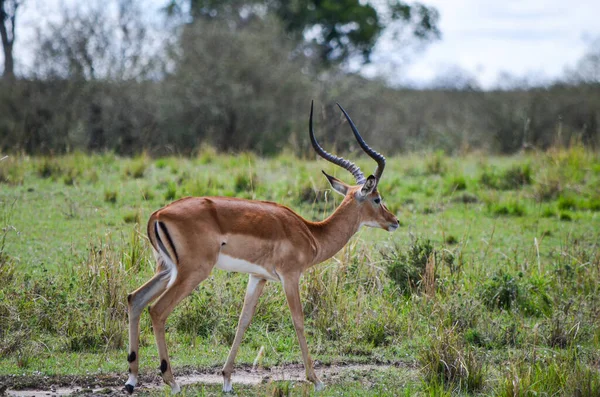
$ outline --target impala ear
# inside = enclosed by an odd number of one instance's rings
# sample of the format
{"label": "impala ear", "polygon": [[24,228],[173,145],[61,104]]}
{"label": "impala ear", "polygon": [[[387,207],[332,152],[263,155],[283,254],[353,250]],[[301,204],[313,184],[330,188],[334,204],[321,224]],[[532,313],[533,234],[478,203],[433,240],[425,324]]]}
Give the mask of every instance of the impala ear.
{"label": "impala ear", "polygon": [[361,189],[361,193],[364,197],[365,196],[371,193],[376,189],[377,183],[377,179],[372,175],[370,175],[364,184]]}
{"label": "impala ear", "polygon": [[323,174],[325,175],[334,191],[335,191],[345,196],[348,190],[349,186],[343,182],[336,178],[322,171]]}

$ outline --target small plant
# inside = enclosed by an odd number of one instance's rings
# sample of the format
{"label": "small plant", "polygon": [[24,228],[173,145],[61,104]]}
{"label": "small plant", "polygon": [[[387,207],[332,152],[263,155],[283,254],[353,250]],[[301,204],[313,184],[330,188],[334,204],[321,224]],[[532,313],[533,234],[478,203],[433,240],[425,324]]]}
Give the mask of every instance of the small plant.
{"label": "small plant", "polygon": [[560,195],[562,191],[562,187],[560,182],[557,178],[553,178],[544,182],[540,182],[534,185],[534,196],[537,202],[546,202],[554,200]]}
{"label": "small plant", "polygon": [[398,246],[394,246],[393,250],[381,252],[383,258],[386,263],[386,272],[388,276],[400,290],[403,294],[407,295],[420,290],[424,287],[423,282],[427,273],[427,266],[430,261],[435,262],[435,257],[436,253],[430,240],[420,240],[416,238],[406,252],[401,252]]}
{"label": "small plant", "polygon": [[440,327],[430,339],[426,347],[419,356],[419,361],[425,373],[425,377],[431,383],[442,383],[446,388],[470,392],[475,392],[483,388],[485,375],[487,371],[485,367],[473,349],[465,346],[453,328],[448,329]]}
{"label": "small plant", "polygon": [[521,217],[525,215],[526,211],[524,206],[519,202],[515,200],[512,200],[507,202],[499,203],[492,202],[488,204],[488,210],[492,215],[497,216],[510,216]]}
{"label": "small plant", "polygon": [[0,162],[0,184],[18,185],[23,183],[24,175],[24,165],[17,159],[13,159],[13,157],[4,157]]}
{"label": "small plant", "polygon": [[532,174],[531,168],[529,164],[523,164],[521,165],[515,165],[510,168],[506,170],[501,174],[500,183],[500,188],[504,190],[515,190],[520,188],[526,185],[530,185],[532,180],[531,174]]}
{"label": "small plant", "polygon": [[132,160],[130,162],[125,169],[125,175],[132,178],[137,179],[143,178],[145,173],[148,166],[149,160],[147,155],[143,154]]}
{"label": "small plant", "polygon": [[456,176],[451,179],[448,185],[448,192],[451,193],[458,191],[463,191],[467,189],[467,185],[466,180],[462,175],[460,176]]}
{"label": "small plant", "polygon": [[508,169],[503,171],[499,171],[495,168],[491,167],[486,167],[480,175],[479,182],[483,185],[489,188],[501,190],[515,190],[519,189],[525,185],[530,185],[532,181],[532,172],[529,164],[522,165],[515,165]]}
{"label": "small plant", "polygon": [[561,195],[558,200],[558,201],[557,205],[559,210],[577,210],[579,206],[576,198],[572,196],[568,195]]}
{"label": "small plant", "polygon": [[448,167],[446,157],[442,151],[437,151],[431,156],[427,158],[425,165],[426,172],[427,174],[442,175],[446,173]]}
{"label": "small plant", "polygon": [[209,164],[215,161],[215,160],[218,156],[218,154],[217,150],[213,147],[209,145],[203,144],[200,149],[198,153],[198,160],[200,164]]}
{"label": "small plant", "polygon": [[165,200],[170,201],[175,199],[177,195],[177,186],[174,181],[170,181],[167,185],[167,189],[164,196]]}
{"label": "small plant", "polygon": [[252,190],[256,189],[258,181],[256,174],[254,173],[249,174],[245,172],[243,172],[236,175],[234,183],[234,188],[236,193],[240,193],[252,191]]}
{"label": "small plant", "polygon": [[104,200],[105,202],[115,204],[117,201],[117,197],[118,195],[116,191],[112,190],[105,190],[104,193]]}
{"label": "small plant", "polygon": [[45,179],[50,178],[56,178],[61,175],[62,171],[58,160],[50,157],[43,157],[37,165],[37,173],[40,177]]}
{"label": "small plant", "polygon": [[145,201],[150,201],[154,199],[154,191],[149,187],[147,186],[143,188],[141,192],[142,198]]}
{"label": "small plant", "polygon": [[520,285],[517,279],[513,275],[499,271],[483,284],[483,289],[481,293],[481,300],[490,308],[495,308],[509,310],[515,306],[520,292]]}
{"label": "small plant", "polygon": [[471,193],[467,192],[463,192],[454,196],[452,199],[453,202],[457,202],[461,203],[468,204],[478,203],[479,201],[478,197],[475,195]]}
{"label": "small plant", "polygon": [[516,277],[501,270],[495,274],[487,281],[482,285],[480,295],[481,299],[489,308],[493,309],[510,310],[518,308],[528,315],[537,316],[550,313],[552,308],[550,298],[548,294],[548,284],[546,280],[540,277],[533,277],[525,281],[522,275]]}
{"label": "small plant", "polygon": [[140,213],[137,211],[131,211],[133,212],[126,213],[123,217],[124,222],[127,223],[140,223]]}

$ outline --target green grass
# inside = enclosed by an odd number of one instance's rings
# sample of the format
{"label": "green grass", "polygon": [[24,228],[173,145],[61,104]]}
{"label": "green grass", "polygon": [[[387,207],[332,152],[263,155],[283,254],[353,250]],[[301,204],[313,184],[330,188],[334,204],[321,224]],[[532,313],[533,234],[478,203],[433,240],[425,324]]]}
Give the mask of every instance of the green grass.
{"label": "green grass", "polygon": [[[301,285],[310,354],[322,363],[401,363],[401,367],[335,377],[322,395],[422,395],[593,395],[598,392],[600,351],[600,287],[600,215],[597,195],[600,187],[600,156],[575,146],[570,149],[513,157],[446,157],[441,153],[412,155],[389,159],[380,189],[386,203],[399,217],[401,228],[395,233],[363,228],[336,257],[305,272]],[[32,158],[12,154],[0,167],[0,375],[119,373],[126,379],[127,322],[126,295],[152,276],[154,266],[145,236],[145,223],[150,213],[171,201],[187,195],[224,195],[278,201],[314,221],[326,218],[340,201],[340,196],[330,191],[320,169],[350,182],[350,174],[323,161],[305,161],[287,155],[268,160],[248,154],[224,155],[204,147],[195,158],[122,159],[111,154]],[[175,370],[185,367],[217,368],[224,363],[241,310],[247,276],[216,271],[178,306],[167,322],[167,341]],[[301,362],[300,352],[280,284],[268,283],[236,361],[251,364],[261,346],[265,346],[264,366]],[[243,395],[300,395],[312,392],[310,384],[277,382],[258,386],[237,386]],[[156,373],[158,358],[147,312],[141,320],[141,372]],[[187,389],[188,394],[218,394],[219,387],[198,385]],[[363,157],[357,163],[365,170],[374,165]]]}

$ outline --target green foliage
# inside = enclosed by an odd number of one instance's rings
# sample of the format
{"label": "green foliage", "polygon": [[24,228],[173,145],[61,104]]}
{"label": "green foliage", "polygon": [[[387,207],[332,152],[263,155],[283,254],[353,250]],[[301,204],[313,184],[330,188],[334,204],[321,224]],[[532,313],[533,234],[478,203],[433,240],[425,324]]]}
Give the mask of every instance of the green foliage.
{"label": "green foliage", "polygon": [[241,172],[235,176],[234,184],[234,188],[236,193],[247,193],[252,191],[256,189],[258,185],[258,179],[256,174],[254,173],[249,174],[245,172]]}
{"label": "green foliage", "polygon": [[529,279],[523,279],[522,273],[516,277],[509,273],[503,271],[499,271],[483,284],[480,289],[480,296],[483,302],[491,309],[500,309],[505,310],[520,309],[527,315],[537,316],[550,314],[552,310],[552,305],[549,293],[549,284],[547,280],[541,277],[532,277]]}
{"label": "green foliage", "polygon": [[138,179],[143,178],[147,168],[149,164],[149,159],[145,153],[129,161],[125,168],[124,172],[126,176],[131,178]]}
{"label": "green foliage", "polygon": [[512,397],[538,395],[556,395],[590,397],[600,395],[600,375],[598,371],[578,362],[574,363],[564,360],[537,363],[532,366],[524,361],[512,366],[494,395]]}
{"label": "green foliage", "polygon": [[[200,23],[210,20],[217,20],[229,24],[242,24],[240,8],[249,13],[255,13],[254,18],[264,17],[265,10],[280,20],[288,36],[293,37],[300,43],[304,40],[304,34],[318,25],[319,29],[318,36],[311,41],[316,50],[321,61],[326,64],[344,61],[353,56],[362,56],[365,62],[369,60],[372,49],[387,23],[401,23],[412,32],[412,40],[425,42],[439,39],[440,35],[437,25],[439,16],[435,8],[418,3],[414,4],[395,2],[378,7],[355,0],[334,1],[328,0],[315,3],[305,0],[295,2],[275,1],[263,5],[258,12],[250,5],[257,2],[253,0],[243,1],[216,2],[211,0],[193,0],[189,12],[193,19],[203,19]],[[167,10],[170,15],[176,10],[181,9],[180,1],[172,0]]]}
{"label": "green foliage", "polygon": [[429,338],[426,343],[426,347],[419,356],[419,362],[429,383],[440,384],[449,389],[468,392],[476,392],[483,388],[487,370],[473,349],[464,346],[454,329],[450,328],[439,328],[436,333]]}
{"label": "green foliage", "polygon": [[164,195],[164,199],[167,201],[171,201],[175,199],[177,196],[177,186],[174,181],[170,181],[167,185],[167,189]]}
{"label": "green foliage", "polygon": [[7,157],[0,161],[0,184],[4,184],[17,185],[22,184],[24,178],[25,168],[19,158],[11,157]]}
{"label": "green foliage", "polygon": [[104,193],[104,200],[105,202],[115,204],[117,201],[118,192],[114,190],[105,190]]}
{"label": "green foliage", "polygon": [[[467,189],[467,185],[465,177],[461,175],[457,176],[454,176],[449,182],[448,186],[448,190],[451,194],[452,193],[459,191],[463,191]],[[464,198],[464,193],[463,196]]]}
{"label": "green foliage", "polygon": [[516,190],[532,183],[532,172],[530,164],[527,163],[514,165],[507,169],[500,171],[493,167],[485,167],[479,177],[480,184],[489,188],[503,190]]}
{"label": "green foliage", "polygon": [[442,175],[446,173],[448,167],[447,163],[447,159],[443,151],[437,151],[432,155],[428,156],[425,165],[425,170],[427,174]]}
{"label": "green foliage", "polygon": [[488,203],[488,210],[492,215],[497,216],[510,216],[521,217],[526,214],[526,210],[524,206],[519,201],[515,200],[510,200],[510,201],[499,203],[494,202]]}
{"label": "green foliage", "polygon": [[423,240],[416,238],[412,242],[410,246],[403,252],[400,247],[396,245],[392,249],[380,252],[386,265],[386,272],[388,276],[395,284],[403,294],[407,295],[422,290],[422,283],[426,272],[427,264],[431,257],[437,255],[430,240],[427,239]]}

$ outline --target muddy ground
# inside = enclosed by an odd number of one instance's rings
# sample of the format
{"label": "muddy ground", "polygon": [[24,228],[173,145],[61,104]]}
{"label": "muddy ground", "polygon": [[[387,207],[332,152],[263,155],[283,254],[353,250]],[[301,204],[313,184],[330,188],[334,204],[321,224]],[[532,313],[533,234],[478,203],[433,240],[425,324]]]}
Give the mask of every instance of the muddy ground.
{"label": "muddy ground", "polygon": [[[17,396],[35,396],[96,395],[108,396],[127,395],[124,385],[128,375],[124,374],[108,374],[77,376],[10,375],[0,376],[0,395]],[[236,367],[236,371],[232,376],[233,384],[254,385],[276,380],[304,381],[304,366],[297,364],[293,364],[263,369],[254,370],[251,366],[242,366]],[[197,384],[222,384],[221,367],[204,369],[182,368],[177,370],[176,378],[181,386]],[[325,382],[333,380],[343,372],[354,371],[367,373],[372,370],[405,365],[400,363],[393,364],[346,364],[316,367],[317,373]],[[156,374],[140,374],[140,381],[135,391],[148,391],[165,387],[157,370]]]}

